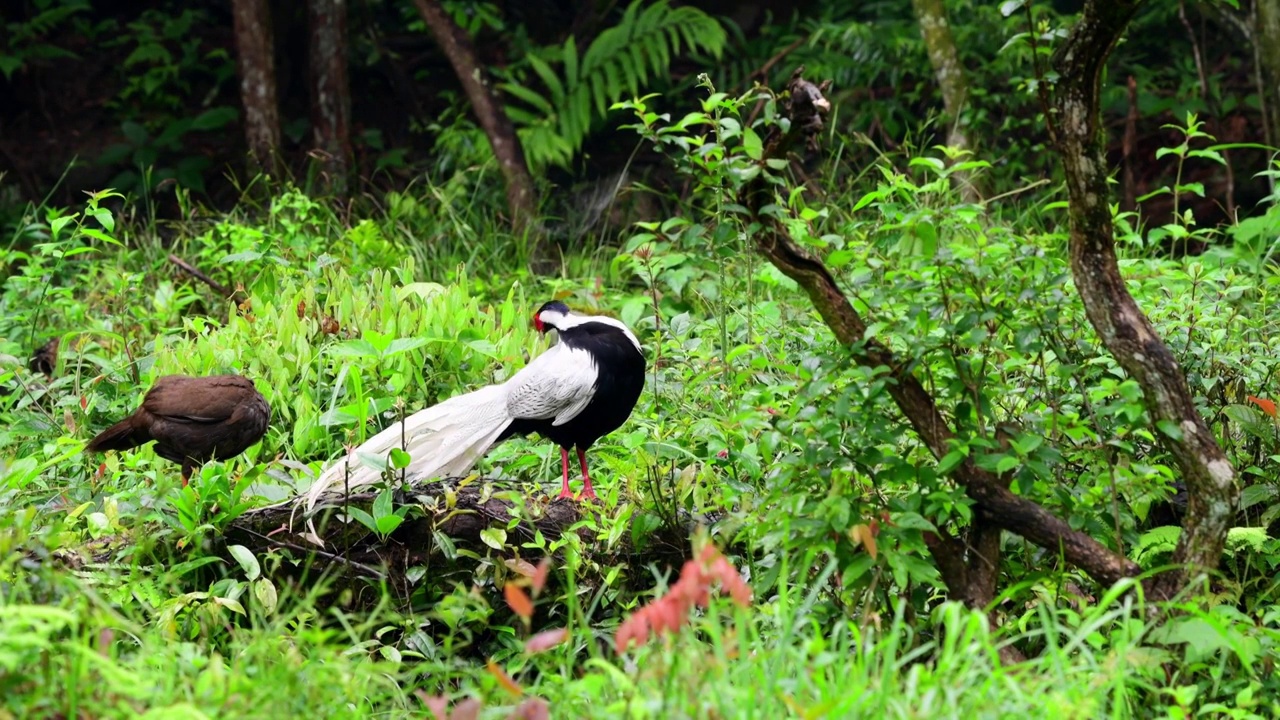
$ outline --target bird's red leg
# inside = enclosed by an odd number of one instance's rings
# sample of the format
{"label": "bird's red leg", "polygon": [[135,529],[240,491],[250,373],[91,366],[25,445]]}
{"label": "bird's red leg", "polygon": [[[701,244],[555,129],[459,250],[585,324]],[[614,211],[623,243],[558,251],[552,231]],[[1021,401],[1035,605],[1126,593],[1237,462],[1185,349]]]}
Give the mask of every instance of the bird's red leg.
{"label": "bird's red leg", "polygon": [[573,497],[569,487],[569,457],[567,449],[561,448],[563,475],[563,479],[562,490],[558,498],[571,498]]}
{"label": "bird's red leg", "polygon": [[584,488],[582,494],[582,499],[588,499],[597,500],[598,498],[593,489],[587,466],[584,449],[578,447],[577,452],[584,480]]}

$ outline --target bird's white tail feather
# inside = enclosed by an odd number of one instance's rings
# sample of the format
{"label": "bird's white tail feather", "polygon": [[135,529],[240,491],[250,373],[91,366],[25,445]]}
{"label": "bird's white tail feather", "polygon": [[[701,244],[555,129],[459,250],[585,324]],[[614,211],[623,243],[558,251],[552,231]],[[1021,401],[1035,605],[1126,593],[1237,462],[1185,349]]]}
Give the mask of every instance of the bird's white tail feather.
{"label": "bird's white tail feather", "polygon": [[407,476],[424,479],[460,475],[467,472],[485,454],[512,419],[507,407],[507,388],[503,385],[494,385],[452,398],[407,417],[403,422],[391,425],[327,468],[308,490],[304,513],[311,515],[318,500],[328,492],[374,484],[381,476],[380,472],[359,462],[359,454],[385,457],[393,448],[403,447],[412,459],[405,470]]}

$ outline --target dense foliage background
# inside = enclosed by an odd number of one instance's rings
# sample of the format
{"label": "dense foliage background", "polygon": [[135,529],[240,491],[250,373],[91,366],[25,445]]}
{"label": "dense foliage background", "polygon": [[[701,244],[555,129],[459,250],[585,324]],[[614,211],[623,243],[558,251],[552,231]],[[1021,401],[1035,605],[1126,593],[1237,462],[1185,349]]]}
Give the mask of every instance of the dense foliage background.
{"label": "dense foliage background", "polygon": [[[1195,405],[1237,474],[1239,498],[1220,567],[1173,600],[1150,605],[1132,583],[1102,584],[1055,552],[1004,531],[986,599],[950,587],[937,540],[978,526],[985,511],[953,477],[969,461],[1149,574],[1165,569],[1183,529],[1189,497],[1168,425],[1153,419],[1143,388],[1103,346],[1073,281],[1063,170],[1046,122],[1054,56],[1082,9],[1074,2],[945,2],[959,75],[940,72],[929,2],[500,3],[372,0],[343,7],[341,56],[314,50],[330,3],[25,1],[4,9],[0,60],[0,344],[0,717],[248,716],[623,717],[1101,717],[1275,716],[1280,429],[1274,399],[1280,216],[1274,191],[1278,68],[1269,64],[1271,2],[1139,2],[1140,8],[1107,63],[1100,98],[1117,248],[1125,285],[1179,363]],[[543,348],[527,317],[549,297],[627,321],[645,345],[651,374],[631,420],[592,450],[601,506],[563,517],[550,501],[560,472],[554,448],[534,437],[497,446],[471,477],[385,492],[330,519],[323,548],[245,523],[303,491],[317,471],[403,414],[508,376]],[[274,410],[268,435],[241,457],[203,467],[188,489],[151,449],[86,457],[82,443],[133,408],[159,375],[223,373],[252,377]],[[838,342],[796,282],[756,253],[765,218],[825,263],[869,328],[931,395],[958,439],[940,458],[894,401],[890,376]],[[260,154],[242,93],[245,32],[233,14],[267,12],[279,143]],[[831,103],[813,148],[767,157],[786,104],[778,96],[799,66]],[[440,34],[464,40],[519,148],[530,198],[512,195],[520,180]],[[323,131],[313,77],[338,61],[350,120]],[[748,209],[744,187],[768,176],[770,204]],[[623,648],[640,619],[670,631]],[[478,518],[476,536],[455,532],[460,514]]]}

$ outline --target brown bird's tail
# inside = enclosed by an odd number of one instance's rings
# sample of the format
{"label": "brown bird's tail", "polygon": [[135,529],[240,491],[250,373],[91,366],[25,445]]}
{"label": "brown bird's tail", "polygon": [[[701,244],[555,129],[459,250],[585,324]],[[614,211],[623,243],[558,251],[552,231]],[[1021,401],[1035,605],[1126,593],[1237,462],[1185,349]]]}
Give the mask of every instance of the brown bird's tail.
{"label": "brown bird's tail", "polygon": [[104,452],[110,450],[122,451],[134,448],[152,440],[147,428],[137,423],[135,417],[130,416],[106,429],[95,437],[86,445],[84,452]]}

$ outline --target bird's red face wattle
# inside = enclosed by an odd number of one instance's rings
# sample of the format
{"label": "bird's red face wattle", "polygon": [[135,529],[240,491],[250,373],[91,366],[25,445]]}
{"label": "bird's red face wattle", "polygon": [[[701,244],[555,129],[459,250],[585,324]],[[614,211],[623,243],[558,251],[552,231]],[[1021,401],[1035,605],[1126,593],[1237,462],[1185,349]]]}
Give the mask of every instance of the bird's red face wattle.
{"label": "bird's red face wattle", "polygon": [[545,332],[545,325],[536,313],[532,318],[532,324],[535,329],[540,333]]}

